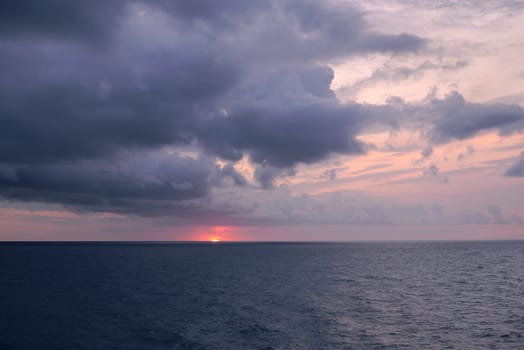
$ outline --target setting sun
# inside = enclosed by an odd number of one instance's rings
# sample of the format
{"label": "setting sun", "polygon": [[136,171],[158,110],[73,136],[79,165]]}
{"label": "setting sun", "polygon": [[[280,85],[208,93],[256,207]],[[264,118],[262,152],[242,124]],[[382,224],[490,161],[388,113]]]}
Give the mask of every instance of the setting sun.
{"label": "setting sun", "polygon": [[196,229],[194,233],[187,236],[187,240],[194,241],[210,242],[214,243],[241,240],[241,236],[237,232],[238,229],[236,227],[226,226],[201,226]]}

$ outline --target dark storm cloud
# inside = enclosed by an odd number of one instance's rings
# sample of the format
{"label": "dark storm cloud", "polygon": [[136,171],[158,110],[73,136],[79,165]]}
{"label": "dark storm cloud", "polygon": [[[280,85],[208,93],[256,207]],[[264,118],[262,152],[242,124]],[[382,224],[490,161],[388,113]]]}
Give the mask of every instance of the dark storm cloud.
{"label": "dark storm cloud", "polygon": [[265,163],[278,167],[289,167],[294,165],[298,162],[311,163],[322,159],[332,153],[364,153],[364,144],[355,139],[359,123],[352,113],[350,108],[332,107],[321,105],[313,104],[309,106],[252,109],[242,111],[230,117],[208,121],[199,133],[199,139],[202,145],[210,152],[231,160],[238,160],[245,151],[255,163]]}
{"label": "dark storm cloud", "polygon": [[[194,104],[203,103],[232,84],[234,73],[232,67],[214,61],[209,57],[193,57],[188,51],[186,57],[174,54],[150,54],[143,58],[149,65],[136,72],[140,64],[113,59],[103,62],[102,67],[94,67],[76,53],[61,50],[51,57],[36,48],[17,56],[11,52],[1,58],[0,71],[5,79],[0,84],[3,98],[0,105],[0,161],[37,162],[102,156],[123,147],[153,147],[171,143],[187,141],[190,137]],[[41,60],[32,66],[26,54]],[[62,60],[60,54],[71,54],[73,61]],[[165,72],[152,70],[155,65],[165,67]],[[23,67],[17,67],[17,60],[28,63]],[[21,75],[16,68],[25,68]],[[187,74],[192,71],[199,72],[195,74]]]}
{"label": "dark storm cloud", "polygon": [[508,168],[505,172],[505,176],[514,177],[523,177],[524,175],[524,152],[522,152],[520,156],[515,163]]}
{"label": "dark storm cloud", "polygon": [[[46,6],[32,2],[4,2],[3,41],[0,47],[1,96],[0,111],[0,161],[36,162],[99,157],[122,148],[141,148],[196,141],[205,146],[217,144],[216,154],[236,161],[244,152],[251,153],[255,162],[266,161],[280,165],[316,160],[332,152],[361,152],[360,146],[352,138],[355,132],[350,114],[340,129],[340,122],[349,112],[339,107],[329,86],[334,74],[331,69],[310,62],[326,55],[330,57],[349,55],[364,51],[408,51],[418,49],[424,41],[415,37],[383,35],[368,31],[361,13],[351,8],[341,9],[314,2],[258,3],[249,6],[240,1],[212,2],[174,2],[154,1],[147,4],[119,1],[110,6],[103,2],[88,5],[79,1],[57,1]],[[227,123],[219,114],[222,105],[241,104],[246,107],[258,98],[257,93],[289,94],[287,84],[274,84],[255,70],[271,75],[272,66],[285,75],[294,75],[296,60],[306,62],[296,75],[302,87],[295,97],[296,106],[267,105],[250,111],[240,107]],[[70,40],[47,42],[41,36],[58,34],[75,35],[69,28],[74,22],[79,30],[97,36],[99,30],[113,37],[112,46],[102,51],[72,44]],[[324,116],[326,122],[321,131],[335,134],[334,138],[309,137],[322,123],[313,117]],[[227,17],[228,22],[242,26],[242,30],[231,30],[226,34],[214,30],[225,25],[222,19]],[[242,86],[253,86],[256,91],[245,91],[241,97],[230,93],[227,101],[221,97],[227,92],[241,90]],[[283,133],[289,133],[291,146],[287,152],[274,152],[284,143]],[[367,41],[367,37],[382,37],[384,48]],[[210,137],[211,125],[216,126],[220,132]],[[23,30],[30,37],[18,38]],[[311,101],[310,96],[326,101]],[[249,69],[252,64],[258,65],[256,70]],[[342,132],[349,132],[348,142]],[[186,21],[202,21],[189,25]],[[149,22],[141,16],[150,16]],[[81,42],[87,35],[77,38]]]}
{"label": "dark storm cloud", "polygon": [[114,211],[132,211],[146,202],[157,201],[177,201],[201,198],[207,195],[210,185],[220,186],[223,179],[229,178],[237,185],[246,185],[246,180],[230,166],[218,167],[210,158],[200,158],[196,159],[174,155],[136,154],[128,154],[113,160],[82,161],[69,163],[48,164],[0,165],[0,193],[4,199],[17,200],[55,202],[77,207],[81,206],[93,208],[98,207]]}
{"label": "dark storm cloud", "polygon": [[45,1],[19,0],[5,0],[0,3],[0,35],[6,36],[27,37],[35,36],[40,38],[47,37],[91,43],[107,43],[112,38],[126,16],[133,6],[142,7],[146,5],[168,13],[173,16],[188,22],[201,21],[224,27],[231,26],[238,22],[238,19],[270,5],[269,1],[259,1],[247,2],[239,0],[224,0],[219,2],[210,0],[180,0],[176,1],[158,0],[150,0],[145,3],[139,1],[121,0],[94,0],[90,1],[76,0],[53,0]]}
{"label": "dark storm cloud", "polygon": [[106,1],[58,0],[41,1],[21,0],[3,0],[0,4],[0,36],[12,35],[17,36],[48,36],[71,40],[84,40],[92,42],[106,41],[113,30],[116,22],[123,14],[125,2],[120,0],[112,1]]}
{"label": "dark storm cloud", "polygon": [[230,90],[221,102],[224,109],[217,111],[215,116],[203,119],[196,131],[199,144],[209,152],[233,161],[240,159],[244,154],[248,154],[253,162],[282,168],[291,167],[299,163],[314,163],[334,153],[345,154],[363,154],[368,146],[357,139],[357,135],[367,126],[379,123],[389,125],[396,124],[398,119],[398,110],[389,106],[377,106],[342,103],[338,101],[330,88],[333,72],[331,68],[318,65],[293,65],[293,67],[270,68],[252,75]]}
{"label": "dark storm cloud", "polygon": [[[276,177],[288,176],[297,163],[314,163],[334,154],[361,154],[367,149],[357,136],[372,124],[399,127],[401,107],[394,105],[375,106],[341,103],[330,88],[335,73],[323,62],[362,54],[377,53],[399,54],[416,52],[424,47],[425,40],[415,35],[376,33],[358,10],[344,5],[321,1],[171,1],[153,0],[148,2],[55,0],[44,2],[19,0],[0,2],[0,191],[3,199],[54,202],[93,209],[142,213],[174,207],[167,203],[204,200],[214,187],[248,184],[229,162],[220,168],[213,162],[216,156],[233,163],[247,155],[256,166],[255,178],[263,188],[272,188]],[[452,99],[432,102],[435,119],[432,137],[439,140],[467,137],[486,127],[509,127],[520,120],[521,109],[506,106],[486,107],[457,102]],[[162,146],[188,146],[207,154],[192,158],[160,156]],[[447,109],[455,108],[473,122],[448,121]],[[486,122],[496,114],[498,122]]]}
{"label": "dark storm cloud", "polygon": [[315,62],[321,59],[347,56],[365,52],[412,52],[422,47],[424,40],[410,34],[390,35],[372,32],[358,10],[319,2],[227,1],[153,1],[145,3],[129,1],[93,2],[56,0],[44,3],[20,0],[0,3],[0,196],[10,200],[54,202],[100,210],[144,212],[145,208],[171,207],[166,203],[204,199],[212,186],[244,186],[247,182],[229,163],[220,169],[210,158],[189,159],[176,157],[154,161],[149,152],[166,145],[195,145],[203,147],[209,155],[236,161],[246,154],[259,164],[255,176],[263,188],[271,187],[275,177],[288,174],[296,163],[317,161],[332,153],[361,153],[364,147],[355,137],[365,124],[365,115],[359,107],[341,105],[330,88],[334,71]]}

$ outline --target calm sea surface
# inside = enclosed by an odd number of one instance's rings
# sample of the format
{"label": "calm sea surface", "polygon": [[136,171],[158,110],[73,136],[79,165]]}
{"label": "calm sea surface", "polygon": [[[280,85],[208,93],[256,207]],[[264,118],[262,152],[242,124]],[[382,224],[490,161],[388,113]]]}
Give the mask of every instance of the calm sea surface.
{"label": "calm sea surface", "polygon": [[524,242],[509,242],[372,243],[187,244],[0,244],[0,349],[520,349],[524,349]]}

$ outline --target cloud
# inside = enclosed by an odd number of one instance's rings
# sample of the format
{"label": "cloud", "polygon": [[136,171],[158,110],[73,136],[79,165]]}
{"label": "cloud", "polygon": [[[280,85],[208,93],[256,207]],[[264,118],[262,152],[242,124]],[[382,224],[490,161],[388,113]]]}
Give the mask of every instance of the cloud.
{"label": "cloud", "polygon": [[[207,102],[215,95],[233,84],[235,69],[226,63],[215,63],[211,57],[197,57],[186,51],[183,55],[172,52],[165,54],[153,52],[144,54],[145,63],[131,62],[122,57],[104,57],[102,63],[96,64],[75,49],[52,47],[43,50],[36,45],[22,48],[9,44],[0,48],[5,53],[0,60],[0,70],[4,78],[0,84],[2,99],[0,106],[0,161],[35,162],[92,158],[106,155],[122,148],[151,148],[173,143],[187,142],[194,117],[192,110],[194,104]],[[166,70],[157,70],[156,66]]]}
{"label": "cloud", "polygon": [[515,163],[508,168],[505,172],[505,176],[512,177],[520,177],[524,176],[524,152],[522,152],[520,156]]}
{"label": "cloud", "polygon": [[[254,179],[263,189],[274,189],[279,177],[291,176],[296,165],[319,162],[335,154],[364,154],[369,147],[358,136],[372,128],[390,129],[423,124],[429,128],[428,136],[434,143],[469,137],[483,130],[497,128],[502,133],[512,132],[522,124],[522,108],[515,106],[469,104],[457,94],[411,106],[398,100],[382,106],[340,102],[330,87],[335,73],[328,63],[353,56],[381,53],[391,55],[414,54],[425,48],[426,40],[416,35],[404,33],[393,34],[377,32],[361,11],[345,4],[325,1],[168,1],[155,0],[144,2],[122,0],[93,2],[57,0],[45,6],[35,1],[8,1],[0,3],[0,194],[3,199],[60,203],[76,209],[133,213],[140,215],[189,215],[244,211],[235,204],[219,208],[210,205],[223,188],[250,187],[249,181],[235,169],[235,162],[248,158],[254,169]],[[197,156],[165,155],[163,147],[190,147]],[[379,206],[368,210],[379,218],[382,214]],[[421,70],[436,68],[427,63]],[[308,206],[304,196],[301,210]]]}
{"label": "cloud", "polygon": [[[500,208],[492,206],[485,208],[472,208],[464,209],[432,203],[430,198],[427,202],[421,201],[417,203],[405,203],[397,202],[393,199],[371,198],[357,192],[345,191],[327,192],[313,195],[304,193],[293,194],[286,186],[280,186],[271,191],[256,190],[255,194],[249,194],[245,191],[228,191],[219,196],[214,196],[209,203],[209,212],[226,208],[233,210],[228,214],[222,216],[221,224],[241,225],[248,224],[268,225],[277,224],[312,224],[316,225],[331,224],[360,224],[423,225],[481,225],[509,223],[509,219],[504,216]],[[521,224],[516,215],[511,219],[513,224]],[[232,216],[233,211],[238,214]]]}
{"label": "cloud", "polygon": [[510,224],[511,220],[507,218],[503,215],[502,211],[498,206],[490,205],[487,210],[490,216],[492,222],[496,224]]}
{"label": "cloud", "polygon": [[414,161],[415,164],[419,164],[430,158],[433,154],[433,147],[429,145],[425,147],[424,147],[421,152],[420,154],[422,157]]}
{"label": "cloud", "polygon": [[[423,47],[425,40],[410,34],[384,34],[373,31],[359,10],[343,5],[310,1],[259,1],[252,3],[235,0],[217,2],[208,0],[167,2],[158,0],[146,2],[119,0],[108,2],[57,1],[44,5],[30,1],[8,1],[0,3],[0,196],[8,200],[52,202],[89,210],[123,211],[149,215],[155,210],[162,212],[189,206],[197,213],[213,187],[247,186],[247,180],[237,172],[232,164],[247,155],[256,164],[255,179],[264,188],[271,188],[276,177],[291,174],[294,164],[315,162],[333,153],[363,153],[366,146],[355,138],[370,113],[363,107],[340,104],[330,87],[334,72],[322,60],[374,52],[397,54],[415,52]],[[159,148],[182,146],[196,150],[197,158],[163,155]],[[220,168],[215,162],[215,156],[231,162]]]}
{"label": "cloud", "polygon": [[7,36],[42,36],[55,37],[70,40],[102,41],[107,39],[124,8],[125,2],[117,0],[109,2],[101,1],[86,2],[75,0],[56,0],[49,3],[36,2],[28,0],[5,0],[0,5],[0,35]]}
{"label": "cloud", "polygon": [[427,71],[450,72],[462,69],[468,66],[469,62],[466,60],[458,60],[453,63],[435,63],[427,60],[414,67],[402,66],[398,66],[398,67],[387,64],[383,67],[374,70],[369,77],[360,80],[350,86],[341,88],[342,92],[351,91],[357,91],[365,87],[376,83],[380,81],[388,81],[397,82],[408,79],[417,79],[422,77]]}
{"label": "cloud", "polygon": [[255,179],[259,182],[261,186],[265,189],[273,188],[274,186],[274,181],[276,176],[279,175],[279,170],[275,168],[267,166],[260,166],[262,167],[257,167],[254,174]]}
{"label": "cloud", "polygon": [[474,154],[475,153],[475,149],[473,146],[469,145],[468,145],[465,151],[466,152],[461,152],[458,154],[457,159],[458,161],[462,161],[464,160],[466,156],[470,156]]}
{"label": "cloud", "polygon": [[456,224],[459,223],[467,224],[480,225],[484,225],[489,224],[490,221],[488,216],[484,213],[479,211],[464,211],[466,212],[462,212],[454,221],[451,221]]}
{"label": "cloud", "polygon": [[220,172],[217,174],[216,179],[218,180],[217,183],[220,183],[223,179],[227,179],[228,178],[232,180],[234,185],[240,186],[244,186],[247,185],[247,181],[242,174],[241,174],[236,170],[232,164],[226,164],[225,166],[221,168]]}
{"label": "cloud", "polygon": [[461,94],[455,92],[442,99],[430,97],[428,101],[428,108],[426,111],[430,120],[430,125],[429,136],[432,141],[438,143],[444,143],[456,139],[460,140],[472,137],[483,131],[492,130],[498,130],[501,135],[508,135],[523,129],[524,125],[524,110],[519,105],[487,104],[467,103]]}
{"label": "cloud", "polygon": [[524,219],[520,216],[517,214],[513,214],[511,218],[512,223],[518,225],[524,225]]}
{"label": "cloud", "polygon": [[168,207],[174,204],[207,196],[211,185],[224,187],[223,180],[228,178],[236,185],[243,186],[247,181],[229,165],[220,168],[210,159],[201,157],[197,159],[175,155],[159,154],[128,154],[112,160],[90,160],[71,163],[11,165],[5,164],[0,165],[0,195],[5,199],[23,201],[61,203],[77,209],[81,208],[99,211],[134,212],[149,214],[146,203],[157,202],[152,209],[163,203]]}
{"label": "cloud", "polygon": [[427,169],[425,169],[423,173],[424,175],[435,176],[439,173],[439,169],[435,164],[431,164]]}
{"label": "cloud", "polygon": [[433,148],[430,146],[426,146],[421,152],[421,156],[425,159],[430,158],[432,156],[433,152]]}
{"label": "cloud", "polygon": [[268,1],[258,1],[250,4],[237,0],[224,0],[218,4],[214,1],[206,0],[184,1],[174,1],[152,0],[147,2],[147,6],[140,1],[124,0],[103,1],[99,0],[94,0],[87,3],[81,0],[54,0],[50,3],[45,4],[28,0],[5,0],[0,5],[0,35],[21,38],[35,37],[42,38],[50,38],[94,44],[110,44],[119,30],[129,13],[135,11],[144,16],[151,8],[168,14],[190,25],[198,21],[203,21],[217,28],[229,28],[239,22],[239,17],[248,20],[249,15],[264,8],[267,10],[272,3]]}
{"label": "cloud", "polygon": [[241,107],[237,110],[231,109],[227,118],[214,118],[202,124],[198,131],[198,141],[209,153],[213,153],[230,160],[239,160],[245,152],[249,154],[252,161],[260,164],[265,163],[278,167],[290,167],[299,162],[306,163],[312,163],[323,159],[333,153],[362,154],[366,146],[355,137],[364,124],[366,114],[362,113],[357,107],[341,105],[337,103],[329,103],[312,101],[308,103],[304,101],[301,105],[267,104]]}
{"label": "cloud", "polygon": [[324,172],[324,176],[330,181],[334,181],[337,177],[337,170],[336,168],[332,168],[332,169],[327,170]]}
{"label": "cloud", "polygon": [[254,175],[255,180],[265,189],[270,189],[274,188],[275,184],[275,179],[280,176],[295,176],[295,170],[291,168],[291,169],[284,170],[279,168],[276,168],[266,164],[258,166],[255,170]]}
{"label": "cloud", "polygon": [[[314,62],[325,56],[332,58],[366,52],[410,52],[420,48],[424,41],[414,36],[373,33],[358,10],[314,2],[287,2],[281,6],[272,6],[270,1],[250,6],[238,1],[226,1],[217,6],[214,2],[200,1],[194,3],[153,1],[149,5],[117,0],[114,5],[86,6],[80,1],[57,1],[52,12],[31,1],[3,3],[5,17],[0,64],[2,101],[0,111],[1,160],[26,162],[100,157],[123,148],[153,148],[168,144],[198,142],[209,151],[225,158],[235,160],[244,152],[251,153],[255,162],[267,161],[283,167],[301,161],[314,161],[332,152],[361,152],[361,146],[351,135],[357,133],[351,111],[340,106],[329,87],[334,75],[332,69]],[[112,36],[110,48],[102,50],[77,45],[70,40],[103,36]],[[324,131],[334,134],[332,140],[321,139],[321,135],[305,140],[321,123]],[[292,147],[279,158],[272,145],[280,147],[285,135]],[[56,35],[69,36],[65,41],[46,41],[41,36]],[[78,36],[68,28],[74,23],[83,34]],[[227,121],[220,113],[226,106],[231,118]],[[292,106],[282,105],[291,99],[295,102]],[[265,103],[254,104],[260,97]],[[297,89],[288,93],[290,85]],[[325,115],[323,124],[317,119]],[[274,96],[284,96],[276,102]],[[343,133],[351,134],[347,141]]]}
{"label": "cloud", "polygon": [[440,170],[437,165],[433,164],[432,163],[429,167],[423,170],[423,176],[433,177],[437,179],[441,182],[444,183],[448,183],[449,179],[447,175],[442,175],[440,174]]}

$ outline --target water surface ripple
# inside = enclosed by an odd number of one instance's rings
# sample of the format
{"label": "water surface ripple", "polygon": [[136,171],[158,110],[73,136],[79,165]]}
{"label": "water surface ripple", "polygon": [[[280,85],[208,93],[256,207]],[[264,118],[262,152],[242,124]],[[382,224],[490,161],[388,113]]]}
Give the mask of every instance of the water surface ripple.
{"label": "water surface ripple", "polygon": [[502,242],[335,243],[212,244],[0,244],[0,349],[502,349],[524,349],[524,242]]}

